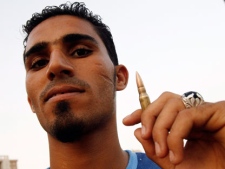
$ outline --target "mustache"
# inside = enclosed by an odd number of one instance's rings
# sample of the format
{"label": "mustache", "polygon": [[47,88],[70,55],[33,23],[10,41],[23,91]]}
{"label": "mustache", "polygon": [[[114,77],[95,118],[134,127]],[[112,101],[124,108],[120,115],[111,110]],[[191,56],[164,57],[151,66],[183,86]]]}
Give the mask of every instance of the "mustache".
{"label": "mustache", "polygon": [[87,82],[74,77],[73,78],[69,78],[57,80],[51,81],[44,89],[41,93],[40,96],[40,100],[44,100],[45,97],[48,91],[52,89],[54,87],[58,85],[70,85],[83,88],[87,89],[91,87],[90,86]]}

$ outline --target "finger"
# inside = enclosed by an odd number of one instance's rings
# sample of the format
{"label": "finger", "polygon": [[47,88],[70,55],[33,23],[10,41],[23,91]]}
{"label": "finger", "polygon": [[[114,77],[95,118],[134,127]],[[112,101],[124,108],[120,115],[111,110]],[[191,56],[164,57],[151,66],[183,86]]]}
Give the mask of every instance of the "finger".
{"label": "finger", "polygon": [[147,156],[162,168],[167,169],[174,169],[174,166],[171,162],[170,164],[169,158],[168,156],[163,158],[160,158],[156,156],[154,146],[155,148],[154,141],[152,139],[146,140],[142,138],[141,129],[141,128],[135,130],[135,135],[138,140],[142,145],[144,149]]}
{"label": "finger", "polygon": [[133,113],[127,116],[123,119],[123,124],[127,126],[129,126],[137,124],[141,122],[141,118],[142,110],[140,109],[133,112]]}
{"label": "finger", "polygon": [[185,108],[183,103],[180,98],[181,97],[176,97],[168,100],[161,111],[161,112],[156,120],[152,132],[152,136],[155,143],[156,154],[160,157],[163,157],[168,154],[168,150],[167,141],[168,134],[174,121],[175,120],[178,113]]}
{"label": "finger", "polygon": [[142,135],[141,132],[141,128],[139,128],[135,130],[134,134],[135,136],[142,145],[146,153],[147,154],[151,156],[151,157],[155,156],[155,152],[154,143],[152,139],[148,139],[148,140],[143,139],[141,135]]}
{"label": "finger", "polygon": [[141,117],[142,127],[142,137],[145,139],[147,139],[152,136],[151,135],[153,128],[155,122],[158,116],[166,103],[169,99],[174,98],[180,97],[181,96],[168,92],[164,92],[160,97],[151,104],[149,105],[145,111],[144,110]]}
{"label": "finger", "polygon": [[[214,111],[208,103],[204,103],[206,104],[202,105],[188,109],[186,109],[180,112],[179,113],[176,118],[171,129],[170,133],[168,137],[168,146],[170,150],[170,155],[171,161],[175,164],[177,164],[181,162],[184,156],[183,147],[184,147],[183,142],[184,139],[200,139],[198,140],[204,139],[204,135],[209,135],[204,131],[208,130],[209,132],[210,128],[206,129],[207,123],[213,118],[214,112]],[[214,124],[215,125],[210,125],[212,126],[216,125]]]}

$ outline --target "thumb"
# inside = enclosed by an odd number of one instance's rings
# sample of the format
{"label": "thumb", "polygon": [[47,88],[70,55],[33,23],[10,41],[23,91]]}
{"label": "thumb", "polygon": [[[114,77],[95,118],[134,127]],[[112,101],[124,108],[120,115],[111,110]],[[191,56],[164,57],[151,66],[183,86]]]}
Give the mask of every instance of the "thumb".
{"label": "thumb", "polygon": [[142,113],[141,109],[139,109],[135,111],[134,112],[127,116],[123,119],[123,124],[127,126],[131,126],[137,124],[141,122],[141,115]]}

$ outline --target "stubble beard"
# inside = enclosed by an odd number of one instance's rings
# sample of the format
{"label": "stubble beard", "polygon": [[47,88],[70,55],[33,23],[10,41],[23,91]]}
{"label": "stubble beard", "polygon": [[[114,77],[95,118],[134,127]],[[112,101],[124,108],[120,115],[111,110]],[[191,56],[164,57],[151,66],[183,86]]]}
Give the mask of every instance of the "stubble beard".
{"label": "stubble beard", "polygon": [[66,143],[70,143],[80,141],[84,136],[97,130],[100,128],[104,128],[104,127],[108,122],[112,115],[113,114],[107,113],[103,113],[102,115],[96,116],[94,118],[79,118],[75,116],[76,112],[73,112],[71,108],[70,103],[67,101],[62,101],[57,103],[53,111],[55,112],[53,112],[56,116],[55,120],[50,125],[50,129],[49,134],[61,142]]}
{"label": "stubble beard", "polygon": [[[50,131],[46,131],[52,136],[58,140],[64,143],[70,143],[78,141],[80,141],[84,136],[89,134],[100,129],[104,129],[104,128],[110,120],[115,112],[114,113],[115,106],[114,108],[115,90],[116,73],[114,69],[113,80],[113,87],[114,87],[112,91],[111,96],[108,91],[109,90],[101,91],[107,95],[112,97],[108,97],[108,102],[110,106],[110,108],[106,110],[111,111],[112,112],[108,112],[105,110],[100,113],[92,110],[88,110],[90,116],[90,112],[93,114],[98,114],[91,117],[85,116],[85,112],[83,112],[83,118],[80,118],[76,116],[76,112],[72,109],[70,105],[71,103],[68,101],[64,101],[58,102],[53,110],[53,114],[57,115],[56,116],[55,121],[54,121],[49,125]],[[103,107],[106,105],[102,105]]]}

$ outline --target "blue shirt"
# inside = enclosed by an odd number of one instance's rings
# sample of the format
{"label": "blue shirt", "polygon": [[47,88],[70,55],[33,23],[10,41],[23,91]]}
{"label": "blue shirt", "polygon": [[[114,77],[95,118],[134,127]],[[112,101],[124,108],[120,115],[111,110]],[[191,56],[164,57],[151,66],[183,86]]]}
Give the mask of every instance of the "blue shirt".
{"label": "blue shirt", "polygon": [[126,151],[129,155],[129,161],[127,166],[126,169],[160,169],[160,167],[155,163],[147,157],[145,153],[137,152],[133,152],[129,150],[126,150]]}

